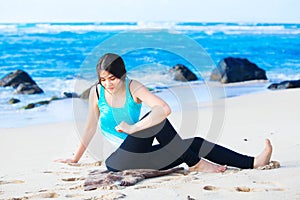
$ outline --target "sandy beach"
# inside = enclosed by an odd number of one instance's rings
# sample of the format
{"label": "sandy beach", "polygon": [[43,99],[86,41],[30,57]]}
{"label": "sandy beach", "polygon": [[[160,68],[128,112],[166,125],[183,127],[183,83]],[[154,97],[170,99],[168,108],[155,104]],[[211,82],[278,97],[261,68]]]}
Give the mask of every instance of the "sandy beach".
{"label": "sandy beach", "polygon": [[[215,174],[203,173],[177,173],[157,178],[147,179],[133,186],[123,187],[116,189],[100,189],[89,191],[83,191],[83,183],[89,172],[96,169],[106,169],[103,164],[88,152],[84,156],[78,165],[71,165],[53,162],[55,159],[71,157],[77,147],[79,139],[77,125],[74,121],[15,128],[0,129],[0,156],[1,160],[0,171],[0,199],[41,199],[45,198],[64,199],[157,199],[269,199],[300,199],[299,183],[300,167],[299,115],[300,108],[297,104],[300,97],[300,89],[289,89],[291,90],[271,91],[255,94],[250,94],[226,99],[223,103],[225,109],[224,120],[218,124],[221,131],[215,139],[218,143],[242,153],[255,156],[264,148],[265,138],[269,138],[273,146],[273,154],[271,160],[280,161],[281,168],[266,170],[242,170],[230,168],[224,173]],[[197,130],[200,136],[207,138],[202,133],[207,132],[211,114],[211,105],[204,103],[199,105],[199,126]],[[181,112],[173,112],[170,118],[176,128],[180,129]],[[188,130],[184,133],[180,132],[182,137],[189,137]],[[190,114],[196,109],[189,109]]]}

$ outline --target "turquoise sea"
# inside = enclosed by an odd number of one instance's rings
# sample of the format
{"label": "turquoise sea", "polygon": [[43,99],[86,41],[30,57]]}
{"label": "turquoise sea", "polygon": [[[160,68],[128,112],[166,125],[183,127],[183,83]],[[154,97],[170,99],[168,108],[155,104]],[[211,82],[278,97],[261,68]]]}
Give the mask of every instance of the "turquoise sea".
{"label": "turquoise sea", "polygon": [[[96,81],[95,71],[96,59],[102,53],[109,50],[123,52],[123,57],[132,77],[149,84],[149,86],[158,90],[163,90],[174,85],[183,84],[172,80],[168,75],[168,69],[179,63],[184,64],[195,71],[192,60],[196,58],[198,48],[202,48],[209,62],[200,67],[199,84],[208,79],[213,67],[225,57],[235,57],[246,58],[253,62],[266,71],[269,82],[225,86],[226,96],[229,97],[268,90],[265,88],[271,83],[286,80],[300,80],[300,24],[226,23],[146,23],[132,22],[128,23],[120,22],[118,23],[48,23],[0,24],[0,78],[17,69],[22,69],[29,73],[45,93],[38,95],[19,95],[13,94],[13,88],[0,88],[0,127],[14,127],[65,120],[70,120],[72,100],[57,102],[30,110],[19,109],[24,105],[41,100],[49,99],[53,96],[61,96],[63,92],[73,92],[78,80]],[[21,103],[8,106],[7,101],[12,97],[20,99]],[[171,41],[179,44],[173,48],[184,51],[173,51],[167,47]],[[156,41],[150,45],[143,45],[152,40]],[[143,37],[136,36],[135,33],[143,33]],[[185,44],[184,40],[190,41],[191,46]],[[182,56],[179,52],[189,52]],[[208,98],[204,95],[202,100],[204,101]],[[157,33],[164,33],[163,37]],[[98,49],[100,54],[95,54]]]}

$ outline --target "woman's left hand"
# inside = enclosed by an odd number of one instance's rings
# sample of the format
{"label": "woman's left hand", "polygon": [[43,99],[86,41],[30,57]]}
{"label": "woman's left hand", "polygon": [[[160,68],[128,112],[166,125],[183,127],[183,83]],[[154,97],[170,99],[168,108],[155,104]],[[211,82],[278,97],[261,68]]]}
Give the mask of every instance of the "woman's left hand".
{"label": "woman's left hand", "polygon": [[115,127],[115,129],[119,132],[123,132],[129,134],[131,134],[135,132],[135,128],[134,125],[130,125],[123,121],[121,123]]}

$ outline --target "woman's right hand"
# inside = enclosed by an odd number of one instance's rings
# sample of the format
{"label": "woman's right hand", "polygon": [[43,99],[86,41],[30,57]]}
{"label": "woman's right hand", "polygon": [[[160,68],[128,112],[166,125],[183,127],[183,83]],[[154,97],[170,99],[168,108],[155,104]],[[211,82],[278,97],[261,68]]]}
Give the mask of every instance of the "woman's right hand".
{"label": "woman's right hand", "polygon": [[73,159],[56,159],[58,160],[54,160],[54,162],[65,163],[76,163],[78,162]]}

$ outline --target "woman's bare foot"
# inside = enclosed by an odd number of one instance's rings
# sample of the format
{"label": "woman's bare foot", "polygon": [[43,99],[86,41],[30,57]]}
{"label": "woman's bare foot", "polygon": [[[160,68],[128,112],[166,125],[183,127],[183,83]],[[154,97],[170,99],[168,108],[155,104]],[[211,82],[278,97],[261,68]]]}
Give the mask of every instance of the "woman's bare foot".
{"label": "woman's bare foot", "polygon": [[269,139],[266,139],[266,144],[264,149],[259,155],[255,157],[254,162],[254,163],[253,167],[256,168],[264,166],[268,164],[269,164],[272,152],[272,147],[271,143]]}
{"label": "woman's bare foot", "polygon": [[210,173],[217,173],[224,172],[227,168],[226,164],[225,166],[218,165],[207,161],[203,159],[201,159],[197,164],[192,167],[189,168],[189,171],[207,172]]}

